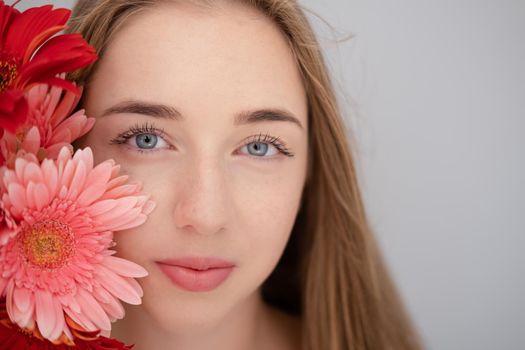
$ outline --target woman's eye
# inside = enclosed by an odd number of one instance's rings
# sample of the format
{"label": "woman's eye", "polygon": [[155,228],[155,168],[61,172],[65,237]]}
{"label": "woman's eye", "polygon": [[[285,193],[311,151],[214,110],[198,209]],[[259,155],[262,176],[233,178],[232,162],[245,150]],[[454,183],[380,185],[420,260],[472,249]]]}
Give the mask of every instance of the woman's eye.
{"label": "woman's eye", "polygon": [[115,138],[110,140],[109,144],[121,145],[125,145],[135,151],[142,152],[156,151],[162,149],[168,149],[172,146],[166,141],[164,131],[155,127],[154,125],[147,123],[141,125],[137,124],[131,127],[127,130],[119,134]]}
{"label": "woman's eye", "polygon": [[[274,145],[262,142],[252,142],[245,145],[241,148],[241,150],[246,148],[247,149],[249,154],[255,156],[259,157],[268,156],[272,156],[280,152],[279,151]],[[270,146],[274,149],[268,154],[269,153],[267,153]]]}
{"label": "woman's eye", "polygon": [[142,134],[137,134],[129,138],[128,142],[132,147],[136,147],[140,149],[146,149],[144,150],[159,148],[166,148],[168,145],[166,141],[161,137],[155,134],[151,133],[140,133]]}

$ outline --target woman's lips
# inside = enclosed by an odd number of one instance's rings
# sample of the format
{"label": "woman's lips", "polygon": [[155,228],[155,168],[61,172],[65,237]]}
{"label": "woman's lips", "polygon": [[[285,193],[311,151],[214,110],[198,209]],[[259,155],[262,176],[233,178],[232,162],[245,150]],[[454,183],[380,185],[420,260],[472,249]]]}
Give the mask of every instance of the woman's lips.
{"label": "woman's lips", "polygon": [[203,292],[212,290],[219,286],[230,274],[235,266],[234,264],[228,261],[216,258],[208,257],[188,257],[184,258],[165,260],[156,262],[163,273],[176,285],[186,290],[194,292]]}

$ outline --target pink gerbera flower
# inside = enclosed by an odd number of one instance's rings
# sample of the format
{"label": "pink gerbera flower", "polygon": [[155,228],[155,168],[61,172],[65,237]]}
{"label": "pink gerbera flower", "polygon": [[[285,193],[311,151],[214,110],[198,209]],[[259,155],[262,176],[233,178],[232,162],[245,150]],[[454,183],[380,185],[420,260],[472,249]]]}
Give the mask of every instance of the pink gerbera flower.
{"label": "pink gerbera flower", "polygon": [[6,210],[19,225],[19,232],[0,248],[0,297],[5,295],[7,311],[12,321],[22,328],[33,330],[37,327],[40,334],[46,339],[55,340],[65,335],[70,339],[74,339],[66,322],[68,317],[87,331],[101,330],[106,335],[111,328],[109,323],[125,316],[120,300],[133,304],[140,304],[143,290],[134,278],[147,276],[147,272],[141,266],[113,255],[113,231],[128,229],[142,224],[155,206],[148,195],[141,193],[141,185],[127,183],[127,175],[118,176],[119,167],[111,159],[94,166],[92,151],[88,148],[77,151],[73,157],[67,147],[63,147],[56,160],[46,159],[41,162],[17,158],[14,170],[6,169],[3,177],[5,192],[2,199]]}
{"label": "pink gerbera flower", "polygon": [[46,84],[40,84],[35,86],[26,93],[26,99],[29,105],[28,120],[17,128],[16,133],[5,132],[0,142],[1,159],[5,161],[10,168],[14,165],[14,160],[20,150],[37,155],[39,159],[47,158],[56,159],[60,150],[65,146],[72,150],[71,143],[91,130],[95,122],[95,118],[88,118],[82,109],[71,115],[78,102],[80,97],[59,87],[50,86]]}

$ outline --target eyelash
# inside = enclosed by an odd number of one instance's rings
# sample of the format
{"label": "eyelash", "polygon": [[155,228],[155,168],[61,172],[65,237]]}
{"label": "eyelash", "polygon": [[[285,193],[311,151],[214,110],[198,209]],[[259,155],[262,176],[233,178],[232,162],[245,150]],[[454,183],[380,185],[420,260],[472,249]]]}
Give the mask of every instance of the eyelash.
{"label": "eyelash", "polygon": [[[117,135],[114,139],[110,140],[110,144],[125,144],[131,138],[143,134],[152,134],[165,140],[166,138],[166,134],[164,130],[160,129],[149,123],[139,124],[137,123],[129,128],[128,130]],[[247,142],[243,142],[243,146],[253,143],[268,143],[276,147],[278,151],[286,156],[293,157],[294,155],[278,137],[273,137],[267,133],[265,134],[259,133],[258,135],[254,135],[248,138]],[[154,150],[145,150],[136,148],[136,152],[145,153],[154,152]],[[270,160],[266,157],[261,157],[253,156],[265,160]]]}

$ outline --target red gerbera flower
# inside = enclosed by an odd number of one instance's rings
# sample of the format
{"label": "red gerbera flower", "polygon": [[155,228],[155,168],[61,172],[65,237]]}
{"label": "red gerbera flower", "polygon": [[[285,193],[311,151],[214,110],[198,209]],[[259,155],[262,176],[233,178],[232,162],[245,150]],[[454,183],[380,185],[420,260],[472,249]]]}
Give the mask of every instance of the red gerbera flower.
{"label": "red gerbera flower", "polygon": [[78,33],[53,36],[65,28],[65,24],[70,17],[71,11],[63,8],[53,9],[52,5],[31,8],[21,13],[12,6],[5,5],[4,1],[0,0],[0,127],[15,133],[17,126],[26,120],[28,107],[23,94],[35,84],[42,83],[59,86],[79,94],[78,89],[70,82],[56,76],[60,73],[70,72],[91,64],[98,58],[95,51]]}
{"label": "red gerbera flower", "polygon": [[66,336],[54,343],[42,337],[37,327],[32,330],[22,329],[10,321],[6,309],[5,299],[0,300],[0,350],[47,350],[51,349],[56,350],[131,350],[134,345],[127,345],[115,339],[105,337],[99,335],[99,331],[89,332],[84,330],[73,321],[66,316],[66,320],[74,336],[74,342],[71,342]]}

